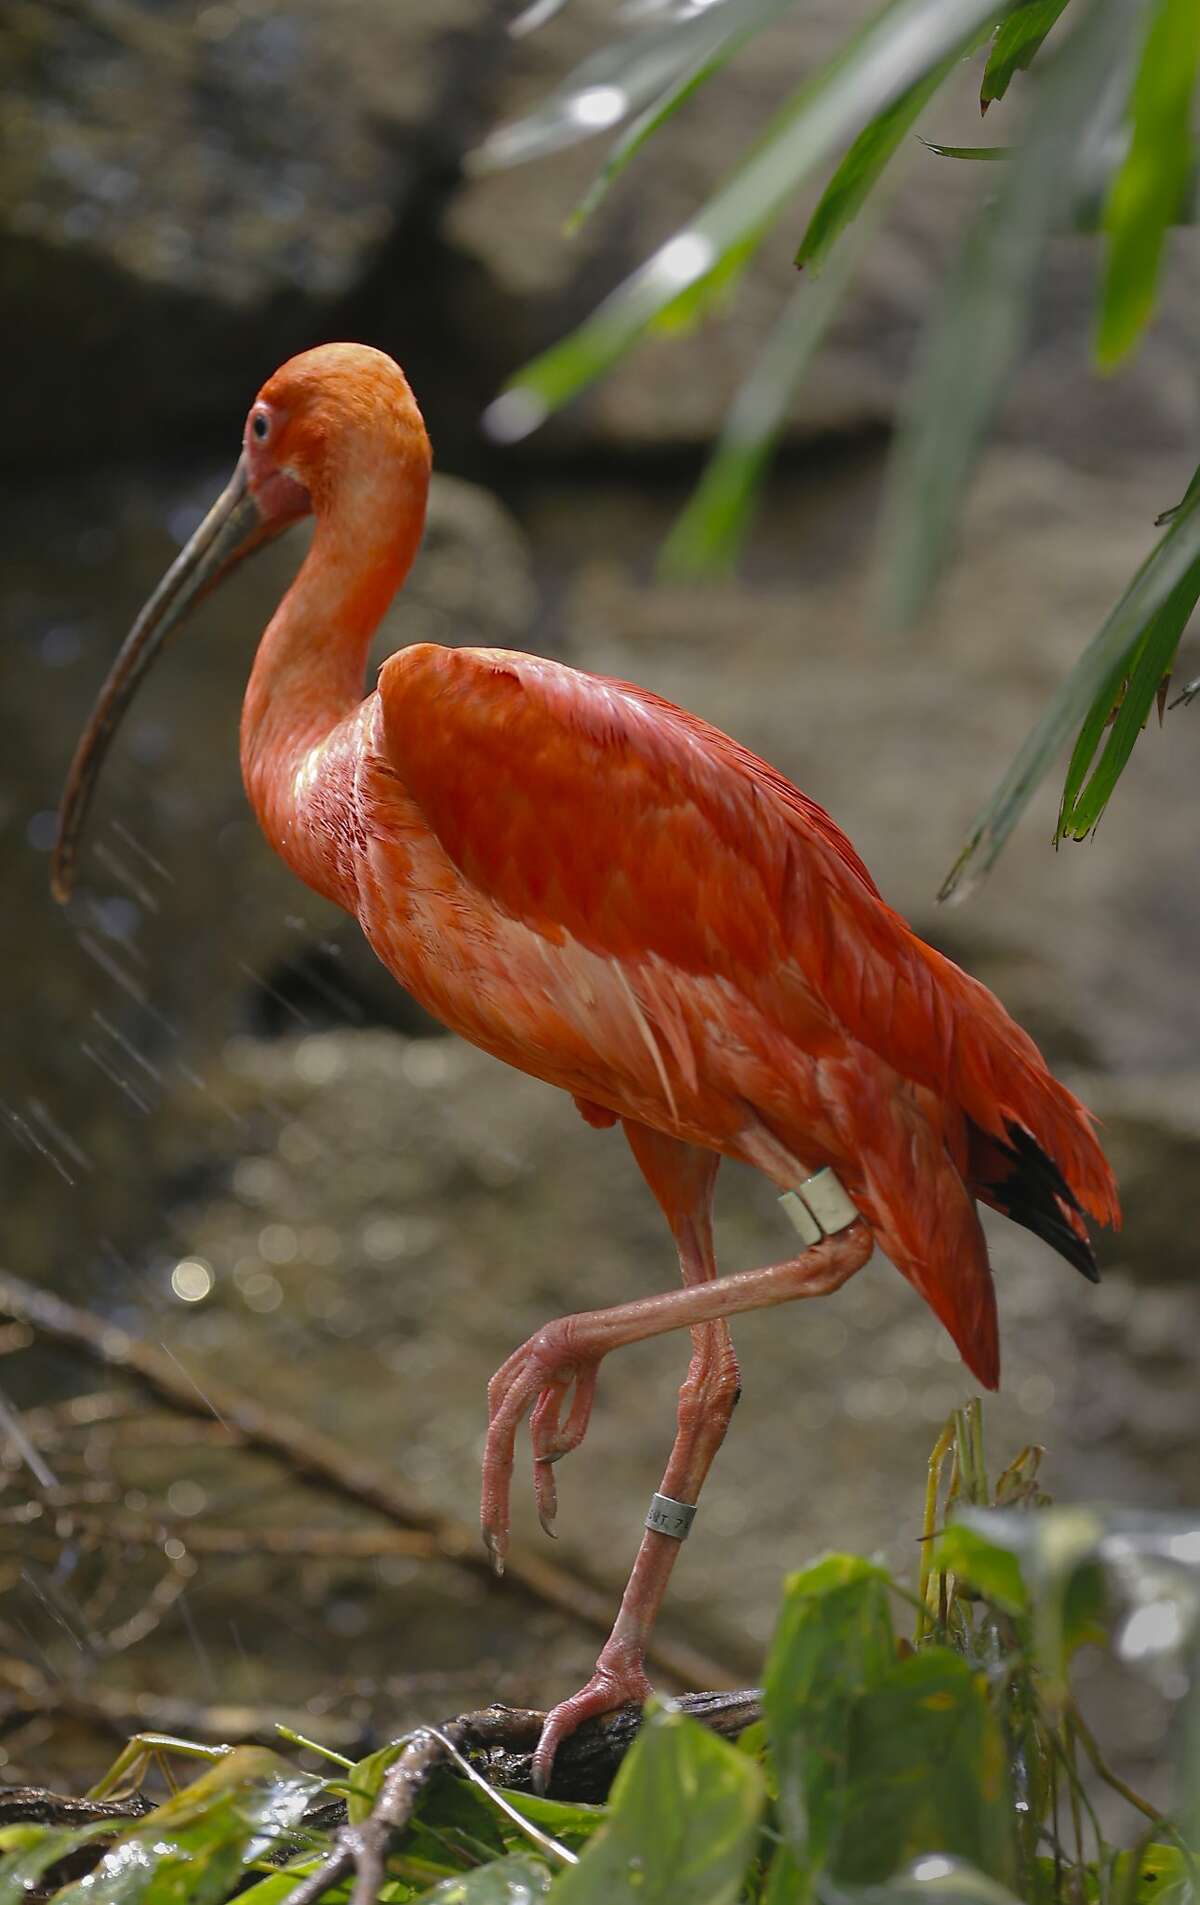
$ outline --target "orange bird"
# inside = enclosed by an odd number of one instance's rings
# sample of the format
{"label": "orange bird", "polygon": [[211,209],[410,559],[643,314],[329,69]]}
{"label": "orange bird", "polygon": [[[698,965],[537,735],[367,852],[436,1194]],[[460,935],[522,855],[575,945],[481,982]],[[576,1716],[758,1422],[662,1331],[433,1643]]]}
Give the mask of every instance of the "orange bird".
{"label": "orange bird", "polygon": [[[535,1764],[544,1785],[557,1744],[585,1717],[647,1694],[643,1647],[739,1389],[728,1316],[835,1289],[865,1263],[876,1243],[937,1313],[978,1381],[993,1389],[1000,1375],[996,1307],[978,1200],[1034,1231],[1090,1279],[1097,1275],[1084,1217],[1118,1224],[1116,1188],[1085,1111],[990,992],[920,940],[883,899],[854,848],[822,808],[733,739],[649,691],[516,652],[415,644],[392,655],[363,699],[368,643],[417,553],[432,457],[420,412],[400,368],[376,349],[335,343],[292,358],[263,387],[247,416],[241,457],[229,485],[140,614],[113,667],[70,770],[55,861],[55,894],[67,897],[91,791],[107,744],[140,679],[183,613],[241,557],[310,511],[316,520],[310,553],[259,642],[241,717],[241,765],[249,798],[269,843],[304,882],[355,916],[382,963],[439,1020],[484,1050],[570,1093],[589,1124],[620,1123],[677,1244],[683,1289],[549,1323],[512,1356],[491,1382],[481,1510],[484,1538],[502,1568],[516,1430],[530,1410],[535,1493],[547,1529],[556,1513],[552,1463],[584,1438],[600,1359],[613,1348],[671,1329],[690,1328],[693,1347],[672,1451],[614,1627],[588,1684],[549,1715]],[[710,1226],[714,1180],[723,1155],[755,1166],[786,1193],[806,1248],[781,1265],[718,1278]]]}

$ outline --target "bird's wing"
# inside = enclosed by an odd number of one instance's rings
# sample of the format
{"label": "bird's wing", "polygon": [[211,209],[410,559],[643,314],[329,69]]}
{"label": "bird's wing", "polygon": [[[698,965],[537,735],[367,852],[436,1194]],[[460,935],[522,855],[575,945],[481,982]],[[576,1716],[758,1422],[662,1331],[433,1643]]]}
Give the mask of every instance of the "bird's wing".
{"label": "bird's wing", "polygon": [[468,878],[507,912],[554,939],[564,931],[596,953],[621,958],[657,953],[689,973],[764,968],[774,949],[761,937],[768,920],[778,926],[790,913],[789,888],[807,861],[880,903],[872,878],[848,839],[824,811],[773,769],[719,731],[645,690],[521,653],[420,645],[401,650],[383,667],[379,683],[386,739],[395,767],[451,858]]}
{"label": "bird's wing", "polygon": [[1027,1129],[1057,1164],[1079,1202],[1103,1221],[1116,1216],[1115,1188],[1082,1106],[1048,1072],[1037,1049],[986,989],[923,943],[883,900],[853,846],[828,815],[780,774],[718,730],[643,689],[507,650],[443,649],[422,643],[396,653],[380,672],[379,689],[386,745],[392,764],[452,861],[496,905],[553,941],[567,935],[601,957],[638,963],[655,954],[684,973],[725,977],[785,1029],[798,997],[909,1080],[960,1107],[982,1129],[1004,1140],[1009,1119]]}

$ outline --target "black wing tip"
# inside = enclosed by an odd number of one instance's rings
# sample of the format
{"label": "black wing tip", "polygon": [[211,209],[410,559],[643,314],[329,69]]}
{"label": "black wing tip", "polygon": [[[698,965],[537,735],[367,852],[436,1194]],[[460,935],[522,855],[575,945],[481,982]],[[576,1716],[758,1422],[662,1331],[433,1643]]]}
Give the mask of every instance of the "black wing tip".
{"label": "black wing tip", "polygon": [[1049,1156],[1025,1126],[1010,1118],[1005,1118],[1004,1122],[1009,1144],[1000,1147],[1013,1157],[1023,1176],[1027,1174],[1047,1186],[1059,1200],[1080,1216],[1086,1215],[1082,1206],[1054,1159]]}
{"label": "black wing tip", "polygon": [[998,1143],[999,1149],[1015,1167],[1006,1179],[987,1186],[996,1206],[1012,1219],[1042,1239],[1093,1285],[1101,1280],[1091,1240],[1070,1224],[1068,1212],[1084,1217],[1083,1209],[1058,1167],[1024,1126],[1011,1119],[1004,1119],[1009,1143]]}

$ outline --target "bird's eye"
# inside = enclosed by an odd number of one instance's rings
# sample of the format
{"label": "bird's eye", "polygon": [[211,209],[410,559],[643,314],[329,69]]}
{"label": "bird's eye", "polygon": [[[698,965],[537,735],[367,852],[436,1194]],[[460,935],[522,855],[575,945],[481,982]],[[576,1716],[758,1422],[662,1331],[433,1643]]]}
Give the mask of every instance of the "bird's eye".
{"label": "bird's eye", "polygon": [[267,438],[270,426],[268,418],[263,411],[255,414],[252,425],[252,431],[255,438],[261,442]]}

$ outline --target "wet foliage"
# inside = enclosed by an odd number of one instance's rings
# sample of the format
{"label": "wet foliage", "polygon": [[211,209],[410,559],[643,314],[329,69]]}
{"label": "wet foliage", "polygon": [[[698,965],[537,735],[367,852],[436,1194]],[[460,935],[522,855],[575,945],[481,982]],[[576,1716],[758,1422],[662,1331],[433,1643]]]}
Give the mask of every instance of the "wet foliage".
{"label": "wet foliage", "polygon": [[[653,1703],[602,1807],[495,1790],[432,1728],[447,1749],[391,1840],[380,1897],[390,1903],[558,1900],[574,1905],[629,1898],[689,1905],[821,1900],[821,1905],[1004,1905],[1096,1900],[1098,1905],[1195,1905],[1200,1896],[1200,1698],[1200,1528],[1183,1518],[1051,1506],[1037,1484],[1041,1450],[1027,1449],[989,1486],[977,1405],[951,1419],[932,1456],[918,1592],[862,1556],[831,1554],[788,1579],[766,1670],[761,1718],[731,1744],[668,1704]],[[309,1897],[349,1898],[349,1876],[320,1890],[344,1818],[361,1831],[410,1743],[401,1741],[358,1761],[288,1733],[289,1751],[201,1746],[154,1733],[135,1738],[91,1796],[111,1800],[166,1778],[171,1796],[114,1832],[113,1823],[12,1825],[0,1831],[0,1905],[49,1896],[70,1905],[214,1905],[235,1895],[256,1905],[279,1905],[305,1880]],[[1164,1700],[1175,1770],[1176,1811],[1164,1814],[1113,1773],[1072,1692],[1072,1664],[1080,1649],[1100,1644],[1155,1681]],[[197,1755],[209,1763],[199,1778],[174,1790]]]}

